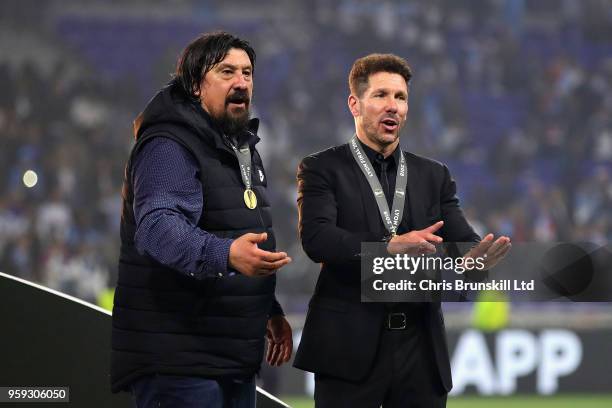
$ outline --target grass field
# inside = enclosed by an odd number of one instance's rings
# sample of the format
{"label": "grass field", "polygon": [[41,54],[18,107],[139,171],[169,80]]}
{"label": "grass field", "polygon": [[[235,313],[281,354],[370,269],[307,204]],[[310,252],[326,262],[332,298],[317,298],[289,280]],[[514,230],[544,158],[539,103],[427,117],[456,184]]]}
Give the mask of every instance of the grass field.
{"label": "grass field", "polygon": [[[612,394],[610,395],[579,395],[572,395],[545,397],[530,396],[501,398],[502,397],[464,397],[450,398],[446,408],[554,408],[612,408]],[[311,398],[285,396],[281,399],[293,408],[312,408],[314,404]]]}

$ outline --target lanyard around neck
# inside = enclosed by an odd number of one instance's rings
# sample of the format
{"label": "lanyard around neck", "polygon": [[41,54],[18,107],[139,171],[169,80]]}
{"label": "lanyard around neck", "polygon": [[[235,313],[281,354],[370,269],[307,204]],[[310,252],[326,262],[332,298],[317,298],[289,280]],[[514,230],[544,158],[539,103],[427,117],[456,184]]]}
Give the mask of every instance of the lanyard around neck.
{"label": "lanyard around neck", "polygon": [[405,201],[405,194],[407,182],[407,174],[404,154],[400,151],[400,161],[396,177],[396,184],[391,213],[389,207],[379,180],[370,161],[358,142],[356,134],[349,142],[349,145],[354,158],[367,180],[374,195],[381,217],[386,228],[391,235],[396,235],[400,223],[402,219]]}

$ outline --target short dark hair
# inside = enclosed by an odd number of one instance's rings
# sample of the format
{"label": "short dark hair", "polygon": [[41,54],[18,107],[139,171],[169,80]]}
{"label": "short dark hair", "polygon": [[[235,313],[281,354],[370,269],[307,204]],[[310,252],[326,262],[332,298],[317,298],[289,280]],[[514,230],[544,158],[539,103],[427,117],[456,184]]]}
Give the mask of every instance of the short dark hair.
{"label": "short dark hair", "polygon": [[394,54],[382,54],[374,53],[358,59],[354,62],[349,75],[349,87],[352,94],[360,98],[368,87],[369,83],[369,77],[374,74],[381,72],[386,72],[395,73],[401,75],[408,84],[412,76],[412,71],[406,60]]}
{"label": "short dark hair", "polygon": [[247,54],[250,60],[253,70],[255,66],[256,54],[249,42],[223,31],[217,31],[203,34],[193,40],[183,51],[177,63],[176,71],[174,77],[185,93],[192,98],[197,99],[195,92],[199,89],[202,79],[208,71],[223,60],[231,49],[235,48],[244,50]]}

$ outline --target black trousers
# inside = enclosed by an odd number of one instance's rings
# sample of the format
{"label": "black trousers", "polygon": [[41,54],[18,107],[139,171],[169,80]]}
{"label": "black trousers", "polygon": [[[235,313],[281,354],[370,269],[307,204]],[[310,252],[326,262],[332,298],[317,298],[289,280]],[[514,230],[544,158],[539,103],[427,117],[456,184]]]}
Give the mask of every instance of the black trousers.
{"label": "black trousers", "polygon": [[429,332],[425,327],[425,323],[418,319],[413,319],[405,330],[389,330],[383,328],[374,365],[366,379],[356,383],[329,376],[315,374],[315,408],[402,408],[446,408],[447,393],[442,386],[429,337]]}

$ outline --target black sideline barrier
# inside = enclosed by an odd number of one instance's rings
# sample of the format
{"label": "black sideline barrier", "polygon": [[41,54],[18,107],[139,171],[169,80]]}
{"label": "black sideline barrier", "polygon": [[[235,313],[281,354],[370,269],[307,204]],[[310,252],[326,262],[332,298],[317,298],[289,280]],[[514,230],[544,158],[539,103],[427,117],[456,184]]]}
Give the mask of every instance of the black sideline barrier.
{"label": "black sideline barrier", "polygon": [[[44,407],[97,407],[112,408],[133,407],[131,396],[126,393],[112,394],[109,388],[111,314],[105,310],[38,285],[0,273],[0,387],[69,387],[69,402],[43,403]],[[284,403],[258,388],[257,403],[258,408],[288,407]],[[42,406],[38,403],[0,403],[1,408],[12,406],[23,408],[30,406]]]}

